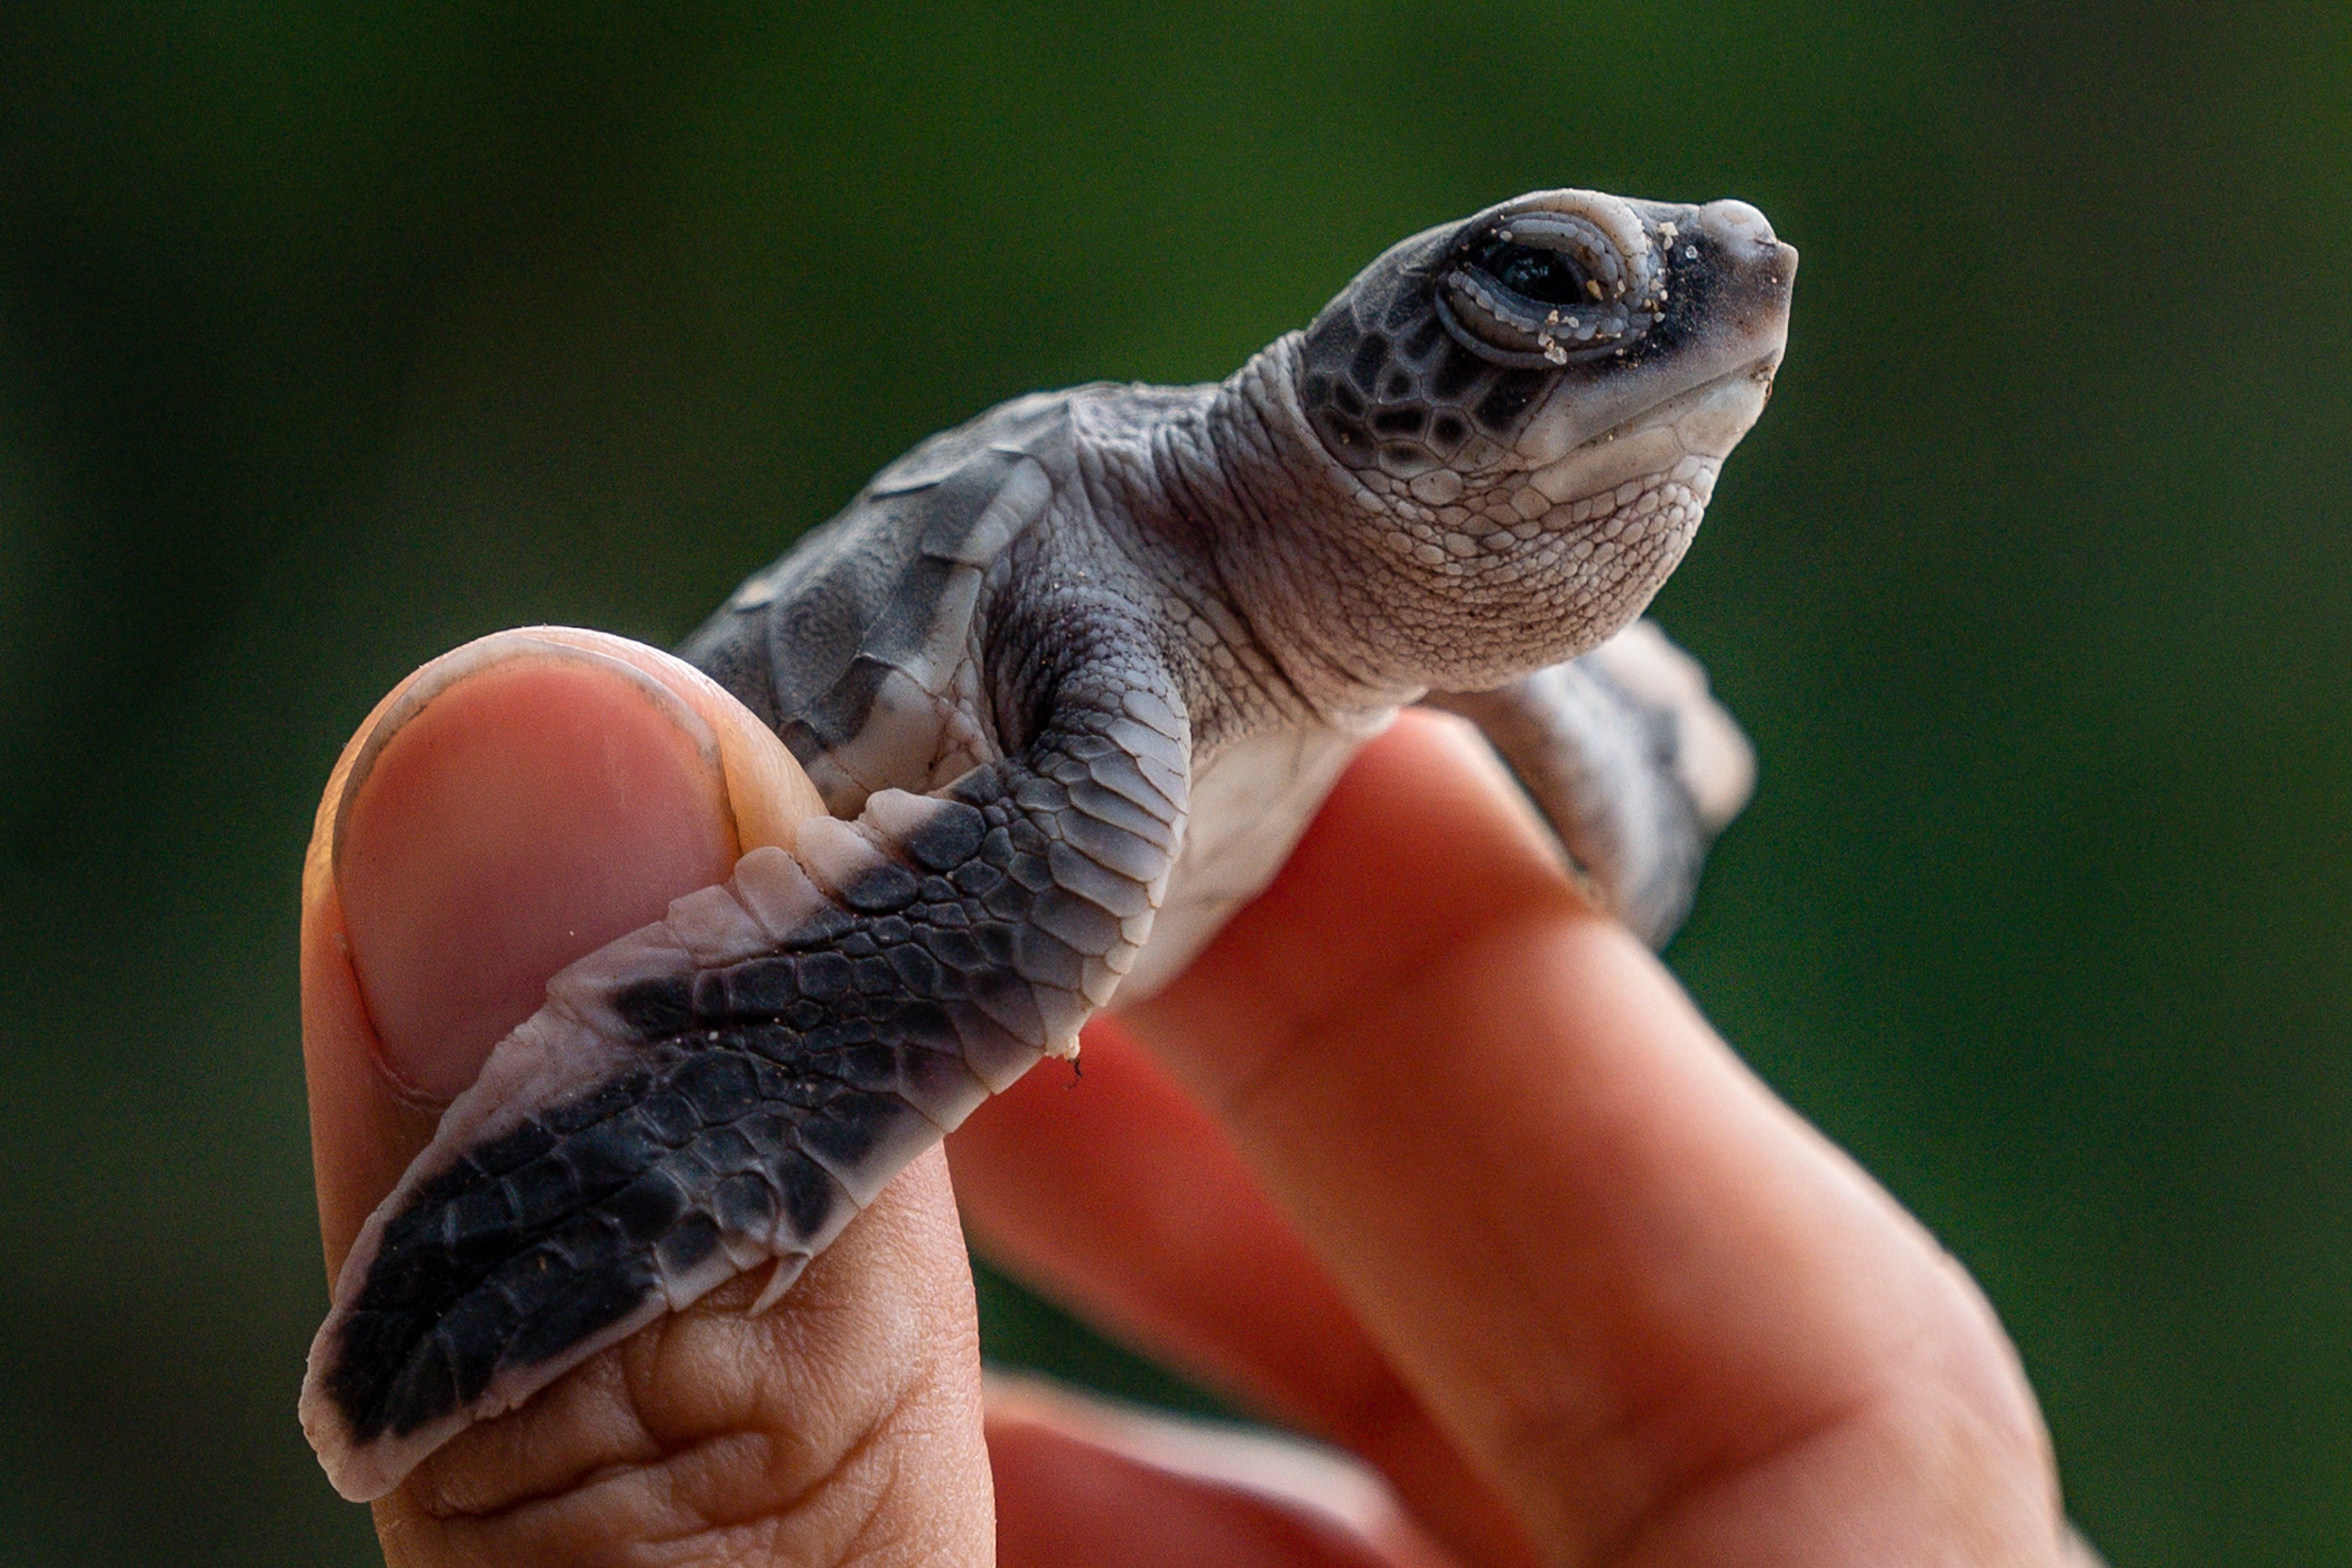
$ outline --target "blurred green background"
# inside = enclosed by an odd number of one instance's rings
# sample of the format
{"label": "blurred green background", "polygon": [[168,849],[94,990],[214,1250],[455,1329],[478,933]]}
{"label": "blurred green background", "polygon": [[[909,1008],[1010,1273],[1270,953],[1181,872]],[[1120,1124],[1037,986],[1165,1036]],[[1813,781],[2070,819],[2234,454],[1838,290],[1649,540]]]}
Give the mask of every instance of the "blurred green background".
{"label": "blurred green background", "polygon": [[[1759,204],[1806,256],[1788,368],[1659,614],[1706,662],[1762,751],[1761,795],[1725,843],[1675,965],[1751,1061],[1911,1204],[1979,1274],[2017,1338],[2050,1415],[2076,1512],[2121,1568],[2352,1561],[2352,12],[2336,0],[2222,6],[1886,3],[855,5],[278,0],[206,5],[18,0],[0,11],[0,1565],[364,1563],[366,1516],[332,1500],[292,1418],[301,1357],[322,1303],[296,1043],[296,869],[316,792],[345,736],[387,684],[437,650],[510,622],[576,622],[667,642],[908,443],[1013,392],[1092,378],[1209,379],[1297,323],[1392,237],[1526,188],[1559,183]],[[1131,1376],[992,1284],[996,1353]]]}

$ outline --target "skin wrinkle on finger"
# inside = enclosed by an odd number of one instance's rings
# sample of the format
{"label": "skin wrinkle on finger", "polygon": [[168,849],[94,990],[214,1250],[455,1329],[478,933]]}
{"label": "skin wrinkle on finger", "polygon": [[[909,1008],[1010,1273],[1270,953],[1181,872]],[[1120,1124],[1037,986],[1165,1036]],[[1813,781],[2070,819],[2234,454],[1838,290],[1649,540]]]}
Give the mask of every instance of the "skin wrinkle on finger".
{"label": "skin wrinkle on finger", "polygon": [[[908,1513],[898,1490],[909,1478],[902,1453],[933,1446],[940,1405],[955,1403],[947,1364],[971,1356],[969,1343],[927,1356],[903,1343],[883,1350],[824,1343],[799,1348],[814,1383],[796,1392],[748,1379],[768,1409],[739,1415],[732,1424],[755,1430],[729,1434],[725,1417],[706,1412],[674,1427],[656,1422],[653,1461],[595,1465],[583,1474],[564,1473],[551,1490],[518,1498],[448,1495],[446,1480],[417,1504],[407,1532],[437,1535],[436,1547],[488,1561],[523,1561],[511,1543],[532,1541],[550,1562],[588,1562],[597,1542],[673,1543],[677,1562],[831,1562],[955,1560],[929,1549],[880,1558],[858,1547],[877,1515],[903,1526]],[[676,1404],[680,1385],[716,1385],[708,1349],[676,1343],[716,1334],[748,1341],[774,1334],[768,1322],[737,1318],[745,1301],[684,1314],[670,1340],[623,1347],[626,1365],[604,1381],[640,1390],[625,1402],[643,1410]],[[823,1415],[816,1427],[839,1428],[814,1449],[803,1422],[803,1441],[780,1447],[773,1434],[781,1405]],[[892,1376],[867,1380],[862,1392],[845,1392],[835,1367],[883,1365]],[[439,1464],[436,1478],[486,1469],[468,1456]],[[738,1364],[772,1354],[752,1344]]]}
{"label": "skin wrinkle on finger", "polygon": [[2063,1558],[2068,1530],[2055,1495],[2054,1471],[2010,1448],[2011,1433],[1984,1425],[1982,1411],[1947,1385],[1923,1380],[1769,1460],[1725,1476],[1625,1545],[1622,1568],[1668,1568],[1689,1563],[1792,1562],[1816,1568],[1878,1568],[1886,1563],[1933,1564],[1942,1568],[2042,1568]]}
{"label": "skin wrinkle on finger", "polygon": [[[875,1406],[875,1417],[844,1441],[815,1484],[837,1485],[845,1475],[855,1474],[887,1444],[909,1437],[908,1413],[925,1409],[946,1391],[941,1361],[936,1356],[905,1357],[891,1364],[893,1373],[911,1375],[880,1399],[869,1391],[863,1399],[841,1396],[826,1401],[827,1407]],[[773,1523],[781,1517],[807,1506],[809,1491],[782,1497],[757,1510],[744,1510],[738,1495],[742,1489],[721,1471],[689,1478],[684,1467],[673,1469],[673,1482],[699,1479],[693,1497],[681,1496],[676,1511],[700,1519],[703,1528],[677,1537],[739,1531],[747,1526]],[[764,1471],[781,1486],[793,1475],[789,1448],[770,1431],[755,1435],[771,1452]],[[807,1406],[819,1401],[809,1395],[763,1386],[758,1395],[763,1403]],[[657,1389],[695,1370],[689,1366],[667,1375],[648,1368],[635,1379],[649,1385],[644,1397],[650,1401]],[[681,1450],[685,1454],[713,1449],[730,1439],[724,1437]],[[874,1493],[878,1506],[894,1478],[886,1471]],[[822,1366],[820,1351],[803,1354],[803,1359]],[[741,1311],[746,1301],[716,1309],[719,1314]],[[854,1561],[857,1553],[845,1549],[844,1561]],[[850,1533],[853,1541],[866,1533],[862,1526]]]}
{"label": "skin wrinkle on finger", "polygon": [[[1590,1552],[1595,1563],[1631,1564],[1638,1562],[1645,1542],[1679,1527],[1715,1489],[1734,1487],[1742,1479],[1769,1470],[1775,1463],[1839,1432],[1853,1428],[1872,1409],[1867,1399],[1825,1406],[1810,1419],[1795,1422],[1769,1443],[1696,1468],[1679,1479],[1672,1492],[1662,1489],[1617,1524],[1612,1536],[1596,1536]],[[1631,1411],[1618,1433],[1571,1432],[1551,1440],[1534,1430],[1506,1441],[1532,1455],[1560,1449],[1580,1452],[1612,1442],[1623,1447],[1636,1447],[1647,1412]]]}
{"label": "skin wrinkle on finger", "polygon": [[[1970,1469],[1988,1479],[1913,1490],[1913,1495],[1969,1501],[1962,1511],[1979,1531],[1990,1519],[2063,1521],[2048,1437],[2026,1396],[2023,1374],[1981,1294],[1956,1260],[1833,1148],[1829,1153],[1870,1207],[1918,1245],[1908,1260],[1921,1265],[1907,1276],[1917,1299],[1913,1312],[1882,1312],[1886,1323],[1909,1327],[1885,1339],[1852,1395],[1788,1426],[1769,1444],[1726,1448],[1679,1476],[1673,1495],[1633,1519],[1598,1554],[1608,1563],[1713,1561],[1716,1557],[1649,1549],[1658,1541],[1687,1536],[1693,1517],[1704,1517],[1713,1494],[1738,1495],[1759,1477],[1811,1469],[1814,1476],[1791,1485],[1792,1493],[1834,1491],[1835,1454],[1861,1431],[1885,1434],[1879,1454],[1927,1443],[1950,1457],[1917,1466],[1912,1478]],[[2017,1487],[2021,1477],[2042,1478],[2032,1505],[1990,1511],[1982,1504],[2000,1486]],[[1790,1523],[1805,1505],[1801,1495],[1778,1499],[1770,1514],[1792,1539],[1803,1539]],[[1633,1409],[1621,1436],[1634,1446],[1648,1446],[1638,1429],[1664,1413]],[[1963,1554],[1955,1563],[2043,1562],[2045,1556]],[[1718,1554],[1738,1561],[1754,1549],[1752,1542]],[[1538,1432],[1522,1438],[1532,1453],[1546,1447]],[[1939,1441],[1947,1430],[1965,1428],[1969,1440]],[[1888,1561],[1884,1552],[1857,1555],[1858,1563]],[[1955,1368],[1955,1355],[1971,1364]]]}
{"label": "skin wrinkle on finger", "polygon": [[[988,1526],[985,1469],[950,1517],[907,1502],[906,1489],[936,1492],[937,1449],[977,1437],[977,1354],[961,1254],[925,1245],[926,1277],[897,1281],[897,1297],[870,1311],[871,1251],[899,1252],[952,1233],[942,1163],[936,1152],[919,1164],[914,1186],[934,1189],[918,1205],[894,1186],[804,1277],[809,1310],[742,1317],[757,1282],[744,1280],[624,1345],[551,1389],[560,1402],[471,1430],[419,1469],[425,1480],[394,1495],[414,1504],[409,1533],[436,1535],[436,1547],[488,1562],[600,1562],[599,1542],[671,1543],[677,1552],[628,1561],[837,1563],[961,1561]],[[599,1455],[597,1439],[567,1452],[562,1433],[588,1424],[575,1406],[585,1401],[637,1421],[645,1454]],[[897,1555],[859,1546],[880,1528],[919,1532],[927,1543]],[[931,1458],[909,1469],[909,1453]]]}
{"label": "skin wrinkle on finger", "polygon": [[[1608,1503],[1634,1504],[1636,1520],[1648,1511],[1638,1500],[1664,1500],[1685,1491],[1710,1473],[1754,1462],[1867,1403],[1876,1375],[1860,1383],[1819,1367],[1815,1376],[1777,1380],[1762,1394],[1749,1393],[1738,1420],[1716,1419],[1711,1441],[1695,1448],[1687,1429],[1692,1378],[1668,1378],[1645,1387],[1637,1370],[1597,1357],[1592,1377],[1561,1385],[1535,1381],[1515,1387],[1516,1399],[1501,1405],[1489,1440],[1520,1474],[1584,1473],[1587,1514],[1605,1530],[1594,1542],[1595,1559],[1610,1560],[1609,1539],[1627,1533],[1632,1521],[1607,1531]],[[1610,1339],[1635,1339],[1647,1324],[1703,1326],[1728,1320],[1738,1309],[1722,1296],[1741,1283],[1702,1273],[1696,1301],[1676,1288],[1683,1256],[1704,1246],[1696,1238],[1659,1245],[1654,1228],[1640,1243],[1600,1245],[1603,1256],[1645,1250],[1653,1263],[1632,1305],[1617,1304]],[[1483,1235],[1517,1238],[1519,1245],[1496,1248],[1497,1259],[1525,1305],[1522,1322],[1541,1321],[1559,1281],[1547,1279],[1541,1238],[1529,1236],[1507,1206],[1492,1199],[1480,1212],[1477,1228]],[[1759,1281],[1819,1267],[1822,1238],[1809,1227],[1803,1238],[1780,1235],[1768,1222],[1745,1239],[1750,1253],[1786,1250],[1785,1263],[1754,1269]],[[1595,1164],[1618,1164],[1604,1152],[1614,1140],[1605,1116],[1587,1123]],[[1556,1329],[1564,1340],[1578,1337],[1581,1325],[1570,1323]],[[1589,1222],[1606,1226],[1610,1217],[1605,1207]],[[1790,1386],[1801,1385],[1801,1399],[1790,1400]]]}
{"label": "skin wrinkle on finger", "polygon": [[[496,1507],[450,1510],[425,1504],[420,1511],[434,1527],[475,1534],[494,1544],[502,1534],[589,1542],[625,1542],[635,1547],[668,1548],[679,1562],[858,1561],[854,1543],[869,1533],[872,1519],[889,1505],[894,1473],[868,1474],[868,1462],[888,1437],[896,1409],[878,1411],[830,1458],[823,1473],[795,1489],[745,1487],[745,1475],[776,1478],[779,1446],[769,1433],[740,1431],[712,1435],[673,1448],[656,1445],[652,1458],[599,1465],[567,1487],[535,1493]],[[793,1534],[793,1522],[822,1503],[834,1507],[854,1479],[861,1482],[849,1525],[831,1531],[850,1542],[821,1557],[777,1555],[776,1540]],[[771,1538],[755,1556],[745,1543],[761,1536]],[[497,1543],[490,1560],[506,1561],[506,1546]],[[742,1500],[746,1491],[759,1496],[757,1503]],[[577,1560],[567,1551],[555,1560]]]}
{"label": "skin wrinkle on finger", "polygon": [[[419,1467],[412,1489],[417,1505],[436,1518],[495,1521],[540,1501],[572,1495],[607,1469],[650,1467],[661,1458],[665,1447],[647,1424],[644,1414],[652,1406],[635,1368],[662,1343],[658,1333],[627,1354],[593,1359],[530,1404],[501,1421],[483,1425],[481,1437],[449,1446]],[[594,1432],[593,1438],[562,1441],[563,1434]],[[539,1434],[547,1427],[558,1433],[557,1440],[543,1440]],[[657,1327],[664,1333],[676,1325],[667,1321]]]}
{"label": "skin wrinkle on finger", "polygon": [[[759,1319],[745,1318],[756,1276],[588,1363],[509,1416],[472,1427],[376,1509],[389,1561],[425,1568],[457,1563],[982,1562],[992,1530],[971,1286],[942,1160],[934,1153],[884,1192],[781,1307]],[[643,834],[609,816],[605,851],[619,867],[652,876],[652,909],[724,875],[739,842],[788,841],[797,804],[785,790],[755,836],[727,785],[773,763],[742,737],[756,737],[796,771],[779,742],[707,679],[648,648],[619,659],[533,647],[480,664],[469,678],[587,706],[588,722],[717,740],[667,753],[692,779],[668,797],[717,818],[715,867],[631,863]],[[318,843],[305,862],[305,1050],[311,1070],[323,1229],[334,1256],[431,1130],[431,1119],[372,1065],[375,1034],[344,937],[343,890]],[[461,683],[416,706],[408,722],[449,725],[472,700]],[[593,749],[576,748],[541,765],[560,811],[567,768],[594,773]],[[333,800],[364,800],[403,737],[392,737],[356,789],[342,769]],[[529,736],[495,725],[482,748],[507,743],[530,755]],[[687,673],[668,702],[648,702],[642,686]],[[331,842],[339,812],[320,812],[320,840]],[[455,801],[467,799],[463,780],[443,779]]]}

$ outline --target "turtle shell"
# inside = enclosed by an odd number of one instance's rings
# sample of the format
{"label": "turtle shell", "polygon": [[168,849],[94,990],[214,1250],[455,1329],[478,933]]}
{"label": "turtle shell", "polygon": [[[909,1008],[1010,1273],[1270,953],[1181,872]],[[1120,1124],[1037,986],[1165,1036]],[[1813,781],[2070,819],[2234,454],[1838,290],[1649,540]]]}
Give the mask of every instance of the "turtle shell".
{"label": "turtle shell", "polygon": [[1011,544],[1047,516],[1057,474],[1070,473],[1075,457],[1067,392],[1022,398],[925,443],[879,473],[844,510],[747,582],[678,651],[757,712],[787,742],[836,816],[856,815],[868,795],[884,789],[933,789],[995,754],[973,646],[973,618],[986,575]]}

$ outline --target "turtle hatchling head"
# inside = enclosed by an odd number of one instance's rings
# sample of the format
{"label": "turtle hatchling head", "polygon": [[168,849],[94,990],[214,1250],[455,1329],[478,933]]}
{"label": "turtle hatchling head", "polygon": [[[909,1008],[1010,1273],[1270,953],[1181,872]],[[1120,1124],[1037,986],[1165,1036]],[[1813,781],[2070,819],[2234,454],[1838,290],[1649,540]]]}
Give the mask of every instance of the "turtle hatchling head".
{"label": "turtle hatchling head", "polygon": [[1761,412],[1782,354],[1796,256],[1755,208],[1735,201],[1682,206],[1559,189],[1528,194],[1401,242],[1360,274],[1300,338],[1290,370],[1297,407],[1318,447],[1351,477],[1352,516],[1320,520],[1344,530],[1355,570],[1377,564],[1402,578],[1399,623],[1388,629],[1412,674],[1431,685],[1469,687],[1585,652],[1640,612],[1681,557],[1697,526],[1722,462]]}

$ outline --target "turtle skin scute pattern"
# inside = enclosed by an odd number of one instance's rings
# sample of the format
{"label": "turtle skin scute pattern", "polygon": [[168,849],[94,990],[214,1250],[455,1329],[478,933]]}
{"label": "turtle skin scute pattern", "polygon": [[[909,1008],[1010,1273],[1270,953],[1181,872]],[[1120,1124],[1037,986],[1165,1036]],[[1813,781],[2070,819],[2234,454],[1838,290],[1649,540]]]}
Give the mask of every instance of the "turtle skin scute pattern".
{"label": "turtle skin scute pattern", "polygon": [[1064,1049],[1139,946],[1181,837],[1185,727],[1144,660],[1110,654],[1101,631],[1061,641],[1087,661],[1055,693],[1047,727],[1021,755],[974,772],[921,808],[922,821],[871,857],[767,950],[728,963],[628,981],[612,991],[611,1007],[639,1049],[637,1067],[534,1114],[416,1186],[388,1220],[341,1328],[323,1385],[357,1443],[412,1436],[466,1409],[505,1376],[509,1388],[542,1383],[656,1298],[673,1309],[747,1266],[813,1255],[911,1158],[1049,1050]]}

